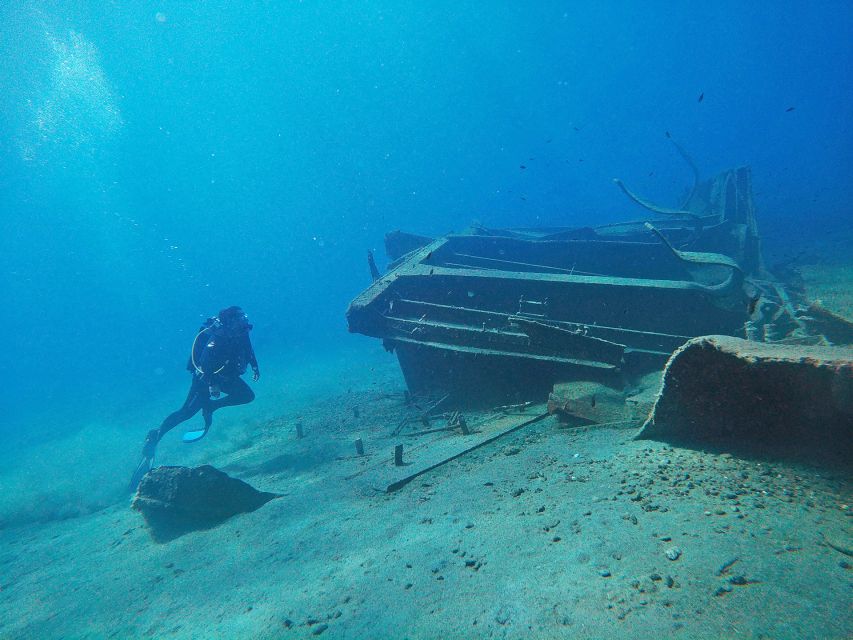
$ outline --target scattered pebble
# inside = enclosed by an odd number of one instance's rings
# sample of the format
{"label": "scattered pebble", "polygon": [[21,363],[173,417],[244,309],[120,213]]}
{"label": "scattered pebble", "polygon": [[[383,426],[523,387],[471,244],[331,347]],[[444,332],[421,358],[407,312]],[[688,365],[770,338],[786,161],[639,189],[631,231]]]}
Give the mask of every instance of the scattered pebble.
{"label": "scattered pebble", "polygon": [[717,576],[721,576],[725,574],[733,565],[739,561],[739,557],[734,557],[726,562],[718,568],[716,572],[715,572]]}
{"label": "scattered pebble", "polygon": [[677,546],[673,546],[665,550],[664,554],[670,561],[674,561],[678,560],[682,553],[681,549]]}
{"label": "scattered pebble", "polygon": [[599,571],[599,575],[602,577],[607,578],[611,577],[611,573],[608,569],[603,569]]}

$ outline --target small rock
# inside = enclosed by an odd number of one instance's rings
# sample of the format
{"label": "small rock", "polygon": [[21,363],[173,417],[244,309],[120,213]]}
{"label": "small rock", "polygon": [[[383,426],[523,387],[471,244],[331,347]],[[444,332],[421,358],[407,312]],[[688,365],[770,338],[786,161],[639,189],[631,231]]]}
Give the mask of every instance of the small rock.
{"label": "small rock", "polygon": [[318,626],[313,629],[312,634],[313,635],[317,636],[322,634],[323,632],[327,630],[329,625],[324,623]]}
{"label": "small rock", "polygon": [[518,497],[524,493],[526,491],[522,488],[517,488],[511,493],[512,497]]}
{"label": "small rock", "polygon": [[665,584],[667,588],[672,588],[675,584],[675,582],[671,575],[667,575],[665,580]]}
{"label": "small rock", "polygon": [[510,456],[519,454],[521,450],[520,448],[516,446],[511,446],[513,447],[508,447],[503,450],[504,455],[506,456]]}
{"label": "small rock", "polygon": [[599,575],[602,577],[607,578],[611,577],[611,573],[608,569],[603,569],[599,571]]}
{"label": "small rock", "polygon": [[673,546],[665,550],[664,554],[670,561],[674,561],[678,560],[682,553],[681,549],[677,546]]}
{"label": "small rock", "polygon": [[661,575],[657,573],[654,573],[650,575],[650,579],[655,582],[660,581],[663,579]]}
{"label": "small rock", "polygon": [[723,595],[732,591],[732,587],[727,584],[719,587],[715,590],[713,594],[715,597],[719,597]]}

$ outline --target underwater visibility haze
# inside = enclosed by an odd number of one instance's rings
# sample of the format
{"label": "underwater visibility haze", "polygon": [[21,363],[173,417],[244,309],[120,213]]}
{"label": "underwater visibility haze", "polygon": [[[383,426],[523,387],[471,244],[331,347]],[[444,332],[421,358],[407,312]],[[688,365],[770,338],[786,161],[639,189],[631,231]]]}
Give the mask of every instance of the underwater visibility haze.
{"label": "underwater visibility haze", "polygon": [[[346,484],[359,473],[350,448],[357,437],[371,454],[373,428],[387,433],[400,423],[406,380],[377,340],[348,332],[346,306],[372,283],[366,252],[372,251],[383,274],[389,264],[382,238],[396,229],[432,238],[469,228],[592,227],[642,218],[647,213],[612,184],[615,177],[661,207],[678,208],[694,177],[672,141],[689,151],[704,181],[727,169],[749,165],[765,265],[794,269],[809,298],[834,299],[833,313],[849,318],[853,261],[853,5],[847,2],[316,2],[20,1],[0,4],[0,292],[5,340],[0,453],[1,637],[334,637],[361,638],[540,637],[848,637],[853,631],[850,608],[850,468],[778,467],[778,478],[800,478],[779,512],[742,503],[751,520],[713,506],[653,508],[633,517],[631,501],[594,525],[605,496],[660,473],[658,463],[721,472],[703,485],[715,501],[730,476],[758,477],[754,459],[692,459],[706,450],[619,448],[626,435],[590,430],[583,442],[549,439],[545,420],[516,445],[503,440],[439,480],[421,479],[387,499]],[[252,403],[217,411],[211,431],[198,443],[182,444],[179,429],[164,436],[156,463],[190,467],[209,464],[276,497],[257,511],[164,541],[150,539],[140,514],[129,509],[127,487],[147,433],[182,404],[191,380],[186,363],[202,322],[234,304],[247,312],[260,371]],[[726,530],[706,578],[698,577],[689,548],[713,537],[714,527]],[[655,543],[655,562],[646,566],[629,550]],[[754,536],[765,536],[768,558],[749,556]],[[791,547],[816,553],[786,570]],[[500,556],[531,541],[542,538],[520,557]],[[823,512],[788,512],[811,499]],[[628,526],[619,550],[607,532]],[[538,491],[536,474],[562,482]],[[395,442],[383,442],[383,459],[390,459]],[[201,413],[184,428],[201,429]],[[524,511],[523,524],[505,520]]]}

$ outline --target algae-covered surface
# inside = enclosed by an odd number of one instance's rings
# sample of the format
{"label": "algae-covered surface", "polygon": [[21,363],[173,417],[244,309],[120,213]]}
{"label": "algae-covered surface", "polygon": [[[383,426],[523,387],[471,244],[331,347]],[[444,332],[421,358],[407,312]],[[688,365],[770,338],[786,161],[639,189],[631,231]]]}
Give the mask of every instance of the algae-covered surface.
{"label": "algae-covered surface", "polygon": [[[372,351],[362,354],[358,367],[339,362],[324,365],[335,384],[322,384],[323,376],[305,376],[318,387],[311,403],[280,407],[279,413],[255,424],[217,423],[206,449],[165,442],[161,463],[195,464],[204,460],[261,490],[284,494],[253,513],[241,514],[212,529],[189,533],[164,544],[154,543],[141,518],[125,501],[82,517],[0,530],[0,637],[9,638],[604,638],[685,637],[842,638],[851,636],[851,473],[844,465],[823,466],[692,450],[632,440],[633,428],[567,427],[548,416],[419,477],[390,495],[377,486],[393,470],[392,446],[403,441],[407,451],[436,439],[451,450],[455,431],[410,438],[388,436],[407,414],[401,379],[393,359]],[[246,437],[230,437],[227,451],[215,447],[229,429]],[[355,456],[354,438],[363,438],[365,457]],[[303,425],[304,439],[294,436],[297,421]],[[524,423],[530,415],[502,417]]]}

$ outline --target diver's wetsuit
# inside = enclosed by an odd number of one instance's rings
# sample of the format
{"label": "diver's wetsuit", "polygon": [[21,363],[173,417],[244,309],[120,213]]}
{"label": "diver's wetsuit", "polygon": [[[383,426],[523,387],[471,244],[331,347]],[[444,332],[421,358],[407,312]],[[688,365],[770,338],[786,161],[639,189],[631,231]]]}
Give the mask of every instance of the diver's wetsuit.
{"label": "diver's wetsuit", "polygon": [[[182,407],[165,418],[159,428],[149,433],[144,452],[147,457],[153,456],[153,450],[160,438],[177,425],[191,418],[201,410],[203,414],[205,430],[211,426],[213,411],[224,407],[250,403],[256,398],[254,392],[240,377],[249,365],[257,373],[258,366],[247,329],[236,335],[231,335],[208,322],[199,332],[193,348],[193,354],[188,363],[188,368],[192,373],[192,383],[186,399]],[[216,388],[228,395],[215,399],[211,399],[211,388]]]}

